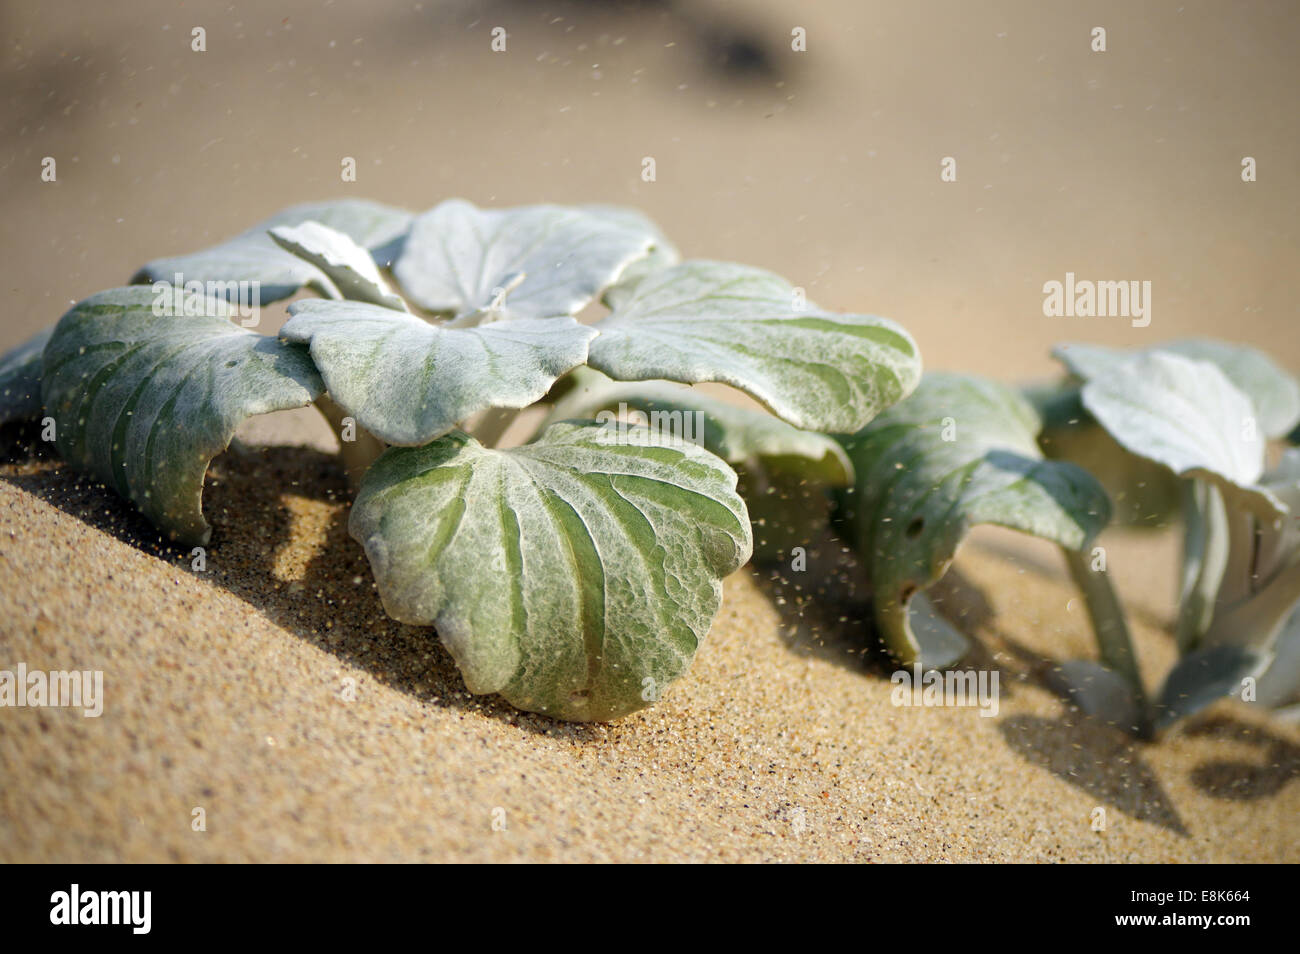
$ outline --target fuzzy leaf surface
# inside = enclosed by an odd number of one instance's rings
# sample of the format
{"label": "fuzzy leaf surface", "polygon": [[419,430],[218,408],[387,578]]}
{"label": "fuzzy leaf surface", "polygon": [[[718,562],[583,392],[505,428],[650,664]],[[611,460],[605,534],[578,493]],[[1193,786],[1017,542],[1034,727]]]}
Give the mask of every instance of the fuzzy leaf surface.
{"label": "fuzzy leaf surface", "polygon": [[519,708],[569,720],[605,722],[655,702],[666,685],[686,671],[720,604],[722,579],[749,557],[751,541],[745,506],[735,492],[736,475],[722,460],[695,445],[643,431],[629,436],[613,426],[588,422],[554,424],[534,443],[507,450],[489,449],[459,431],[421,448],[390,448],[366,475],[351,516],[350,532],[366,549],[387,613],[404,622],[435,627],[473,693],[498,693]]}

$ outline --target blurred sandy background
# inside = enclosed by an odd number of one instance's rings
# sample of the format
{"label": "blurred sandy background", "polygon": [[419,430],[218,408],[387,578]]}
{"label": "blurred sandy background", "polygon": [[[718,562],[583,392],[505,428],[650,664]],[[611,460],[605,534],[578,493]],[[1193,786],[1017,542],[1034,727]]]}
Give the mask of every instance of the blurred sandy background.
{"label": "blurred sandy background", "polygon": [[[915,334],[929,368],[960,368],[1012,380],[1054,373],[1046,349],[1060,339],[1141,345],[1196,332],[1253,343],[1300,369],[1297,327],[1300,10],[1293,2],[726,2],[74,2],[43,0],[0,7],[0,243],[5,279],[0,348],[16,344],[87,294],[122,283],[145,261],[214,243],[292,202],[357,195],[421,210],[454,195],[483,204],[614,201],[644,208],[690,256],[739,260],[781,272],[823,306],[892,316]],[[1085,622],[1053,556],[993,534],[960,557],[953,606],[982,643],[976,666],[1001,668],[1008,691],[1000,720],[952,710],[900,711],[851,636],[862,618],[743,570],[728,582],[726,606],[693,671],[659,707],[609,728],[566,727],[466,696],[449,658],[419,631],[383,619],[358,550],[345,536],[346,500],[326,443],[304,457],[273,447],[255,460],[223,459],[206,502],[217,529],[211,577],[197,578],[118,500],[42,465],[9,472],[0,489],[0,664],[106,669],[115,700],[99,722],[55,710],[0,713],[0,859],[703,859],[1300,860],[1300,736],[1232,703],[1154,747],[1076,722],[1034,679],[1051,660],[1091,653]],[[1152,681],[1173,661],[1164,627],[1173,599],[1172,537],[1124,540],[1116,560]],[[1153,320],[1044,318],[1041,285],[1070,271],[1080,278],[1151,281]],[[190,831],[192,806],[209,809],[209,833]],[[360,680],[357,703],[338,701],[343,678]],[[298,438],[276,423],[262,433],[271,445]],[[1242,156],[1258,160],[1258,182],[1241,182]],[[40,182],[44,156],[57,158],[58,182]],[[940,182],[942,157],[957,159],[957,182]],[[1096,806],[1110,810],[1110,831],[1091,831]],[[1089,49],[1094,26],[1107,29],[1107,53]],[[508,30],[507,52],[491,52],[494,26]],[[357,159],[358,182],[340,181],[345,156]],[[205,27],[207,52],[190,51],[193,27]],[[489,828],[497,806],[511,819],[507,834]],[[807,52],[790,50],[793,27],[806,29]],[[645,156],[656,159],[657,181],[640,179]]]}
{"label": "blurred sandy background", "polygon": [[[0,345],[59,317],[68,302],[125,281],[144,260],[205,246],[292,202],[353,194],[422,210],[451,195],[486,204],[605,201],[634,204],[653,215],[689,256],[729,258],[778,270],[825,306],[894,316],[916,334],[929,367],[960,367],[1006,377],[1051,371],[1045,348],[1064,337],[1138,344],[1187,333],[1219,334],[1269,347],[1294,367],[1300,360],[1294,276],[1300,263],[1300,125],[1296,121],[1300,11],[1293,2],[1004,3],[759,2],[752,0],[639,3],[440,2],[88,3],[51,1],[3,5],[3,259],[9,279]],[[1151,280],[1154,307],[1151,327],[1133,330],[1121,319],[1045,319],[1041,286],[1070,270],[1082,278]],[[39,181],[41,157],[58,159],[59,182]],[[357,158],[358,182],[340,182],[341,157]],[[940,183],[940,159],[957,158],[958,181]],[[1240,181],[1242,156],[1258,159],[1258,182]],[[1090,51],[1092,27],[1107,28],[1108,52]],[[207,53],[190,52],[192,27],[207,29]],[[508,30],[507,52],[490,51],[493,26]],[[640,181],[642,157],[656,158],[657,182]],[[807,52],[790,50],[793,26],[807,30]]]}

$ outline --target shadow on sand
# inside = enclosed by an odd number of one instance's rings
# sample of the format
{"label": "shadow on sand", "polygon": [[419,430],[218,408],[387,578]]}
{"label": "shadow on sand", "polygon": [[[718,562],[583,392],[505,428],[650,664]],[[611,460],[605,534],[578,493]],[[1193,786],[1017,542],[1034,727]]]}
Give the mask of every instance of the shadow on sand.
{"label": "shadow on sand", "polygon": [[[426,704],[471,711],[538,734],[582,741],[600,730],[580,723],[565,723],[515,709],[495,696],[479,697],[468,694],[453,660],[429,628],[400,624],[385,615],[362,548],[346,532],[351,495],[336,456],[308,447],[278,445],[231,449],[214,460],[205,483],[203,509],[215,531],[204,555],[206,570],[194,573],[190,548],[176,546],[156,531],[133,506],[100,483],[72,471],[46,450],[30,427],[0,427],[0,478],[132,547],[231,592],[281,628],[352,665],[364,668],[382,683]],[[305,558],[288,580],[277,568],[294,538],[289,500],[295,496],[327,505],[330,518]]]}
{"label": "shadow on sand", "polygon": [[[204,509],[215,529],[206,553],[205,582],[225,588],[282,628],[423,703],[478,713],[530,732],[580,741],[596,737],[597,728],[518,711],[498,698],[469,695],[453,661],[429,628],[402,625],[385,615],[361,547],[346,533],[350,495],[337,457],[309,447],[274,446],[233,449],[212,462],[204,492]],[[815,656],[882,680],[896,669],[872,628],[869,593],[853,555],[828,533],[808,548],[808,571],[799,574],[772,567],[751,568],[754,579],[781,616],[781,638],[793,652]],[[1008,745],[1028,762],[1130,816],[1187,836],[1185,825],[1142,756],[1143,745],[1122,732],[1071,711],[1056,719],[1022,715],[1003,719],[998,726]],[[191,552],[162,538],[132,506],[99,483],[72,472],[47,450],[32,427],[0,428],[1,478],[146,554],[191,572]],[[1264,762],[1220,761],[1199,766],[1192,779],[1204,792],[1218,798],[1247,799],[1269,797],[1300,774],[1300,747],[1260,730],[1226,720],[1210,720],[1187,731],[1244,742],[1265,752]],[[1044,674],[1059,661],[1036,653],[1003,636],[1004,652],[994,653],[976,640],[965,666],[998,671],[1003,698],[1013,697],[1016,685],[1029,681],[1050,688]],[[994,624],[992,609],[979,590],[953,568],[933,590],[936,605],[968,631]],[[295,496],[326,505],[330,515],[311,552],[291,579],[282,579],[276,565],[294,537],[289,499]]]}
{"label": "shadow on sand", "polygon": [[[817,656],[884,680],[898,668],[885,651],[871,621],[870,598],[859,563],[828,535],[808,547],[808,572],[796,573],[774,566],[754,570],[756,581],[782,616],[782,638],[793,651]],[[1028,763],[1049,772],[1098,801],[1136,819],[1157,824],[1182,836],[1189,834],[1173,804],[1142,755],[1143,744],[1119,730],[1070,711],[1057,720],[1025,715],[1003,718],[998,726],[1008,746]],[[1030,651],[1002,634],[1005,651],[994,654],[983,642],[975,640],[962,668],[999,672],[1000,696],[1013,699],[1016,685],[1030,682],[1052,691],[1046,674],[1060,661]],[[995,625],[993,609],[980,591],[953,567],[931,591],[934,605],[966,632]]]}

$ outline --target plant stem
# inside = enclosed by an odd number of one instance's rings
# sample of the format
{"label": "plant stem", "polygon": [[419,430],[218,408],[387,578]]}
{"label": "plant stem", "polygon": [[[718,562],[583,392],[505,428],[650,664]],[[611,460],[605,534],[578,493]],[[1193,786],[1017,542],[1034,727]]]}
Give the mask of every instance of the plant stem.
{"label": "plant stem", "polygon": [[1300,558],[1279,572],[1259,591],[1226,605],[1221,605],[1203,640],[1203,646],[1233,645],[1264,653],[1272,652],[1277,638],[1283,626],[1300,603]]}
{"label": "plant stem", "polygon": [[1178,648],[1185,655],[1197,646],[1212,622],[1216,599],[1224,578],[1229,552],[1228,516],[1222,494],[1216,486],[1202,479],[1182,480],[1184,528],[1183,564],[1178,617],[1175,631]]}
{"label": "plant stem", "polygon": [[345,412],[327,395],[323,395],[314,403],[325,417],[339,439],[340,452],[350,489],[356,492],[365,473],[377,457],[386,449],[387,445],[353,421],[354,441],[343,440]]}
{"label": "plant stem", "polygon": [[1065,549],[1066,562],[1072,577],[1084,596],[1097,641],[1102,663],[1125,678],[1132,688],[1139,707],[1144,714],[1143,723],[1147,722],[1148,705],[1135,652],[1124,613],[1106,570],[1093,570],[1088,562],[1088,557],[1080,551]]}

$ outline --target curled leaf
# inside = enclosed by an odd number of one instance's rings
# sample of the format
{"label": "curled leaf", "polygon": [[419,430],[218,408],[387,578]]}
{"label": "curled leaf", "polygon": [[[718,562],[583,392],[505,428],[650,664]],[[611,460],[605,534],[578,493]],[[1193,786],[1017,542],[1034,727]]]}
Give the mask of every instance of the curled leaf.
{"label": "curled leaf", "polygon": [[394,445],[420,445],[441,436],[474,413],[493,407],[522,408],[542,398],[558,377],[583,362],[594,331],[570,317],[495,321],[468,327],[433,324],[416,316],[363,302],[308,299],[291,304],[290,317],[279,333],[285,341],[307,344],[332,399],[374,436]]}
{"label": "curled leaf", "polygon": [[[1267,436],[1284,434],[1300,411],[1296,383],[1258,352],[1216,342],[1190,341],[1134,354],[1079,345],[1057,350],[1076,375],[1087,380],[1080,393],[1083,406],[1130,454],[1157,464],[1184,480],[1185,537],[1177,638],[1180,649],[1189,655],[1170,678],[1176,692],[1196,701],[1219,692],[1212,665],[1228,665],[1228,656],[1210,650],[1234,650],[1250,654],[1249,667],[1269,659],[1286,622],[1300,599],[1300,467],[1286,454],[1277,473],[1264,477]],[[1185,713],[1204,704],[1186,705],[1166,701],[1167,711]]]}
{"label": "curled leaf", "polygon": [[1263,476],[1259,486],[1283,512],[1262,517],[1253,512],[1229,510],[1227,517],[1227,553],[1212,620],[1198,643],[1204,646],[1237,646],[1267,657],[1273,652],[1288,620],[1300,605],[1300,451],[1287,450],[1275,471]]}
{"label": "curled leaf", "polygon": [[686,671],[720,604],[721,578],[744,563],[751,548],[744,502],[735,494],[735,475],[720,459],[695,445],[640,430],[629,436],[611,425],[556,423],[535,443],[508,450],[490,450],[459,431],[421,448],[390,448],[367,474],[352,512],[349,531],[366,549],[387,613],[404,622],[434,627],[460,668],[471,693],[499,693],[516,707],[577,721],[610,720],[653,703],[668,683]]}
{"label": "curled leaf", "polygon": [[901,662],[939,669],[953,664],[966,652],[966,639],[915,597],[944,575],[968,529],[978,524],[996,524],[1039,536],[1076,551],[1086,546],[1108,521],[1111,508],[1103,490],[1087,472],[1068,462],[1042,460],[1035,438],[1041,423],[1032,407],[1017,393],[994,382],[959,375],[928,374],[914,394],[845,442],[856,473],[854,490],[843,497],[848,527],[871,577],[876,621],[885,643]]}
{"label": "curled leaf", "polygon": [[1037,388],[1032,395],[1046,402],[1043,406],[1045,425],[1041,441],[1048,456],[1072,460],[1084,466],[1102,482],[1116,504],[1117,518],[1127,523],[1161,525],[1178,511],[1181,495],[1176,477],[1160,463],[1127,450],[1082,407],[1080,388],[1090,380],[1105,377],[1133,361],[1155,353],[1165,353],[1211,363],[1251,402],[1254,412],[1246,426],[1261,431],[1266,438],[1283,435],[1300,417],[1300,384],[1263,353],[1250,347],[1207,339],[1182,339],[1143,349],[1117,349],[1087,344],[1063,344],[1053,349],[1053,354],[1067,366],[1074,382],[1051,390]]}
{"label": "curled leaf", "polygon": [[590,365],[616,379],[627,381],[663,379],[685,383],[721,382],[746,391],[791,425],[808,430],[841,433],[856,431],[881,411],[911,393],[920,377],[920,358],[915,343],[902,328],[882,317],[828,313],[802,301],[800,293],[778,275],[741,265],[702,261],[693,261],[645,275],[597,327],[601,335],[591,345]]}
{"label": "curled leaf", "polygon": [[411,224],[410,212],[365,200],[348,199],[292,206],[230,240],[195,253],[158,259],[147,264],[133,277],[132,282],[203,283],[210,286],[207,294],[234,301],[238,293],[238,282],[259,282],[259,292],[252,304],[267,304],[288,297],[307,285],[328,298],[344,297],[332,280],[321,268],[278,246],[269,234],[270,229],[313,221],[341,233],[386,263]]}
{"label": "curled leaf", "polygon": [[211,459],[226,449],[239,424],[250,416],[309,405],[321,392],[321,382],[305,350],[251,332],[228,321],[229,306],[219,299],[204,300],[205,317],[155,316],[152,290],[136,286],[103,291],[77,304],[59,321],[44,354],[43,401],[55,420],[57,449],[68,462],[95,475],[135,504],[155,525],[179,542],[206,544],[212,531],[202,514],[203,479]]}
{"label": "curled leaf", "polygon": [[320,269],[334,284],[343,298],[368,302],[401,311],[408,310],[401,298],[390,290],[369,252],[344,234],[314,221],[309,221],[296,226],[278,226],[269,230],[271,237],[280,247]]}
{"label": "curled leaf", "polygon": [[622,410],[640,411],[640,424],[698,443],[733,465],[752,465],[761,461],[782,462],[836,486],[846,485],[850,480],[851,466],[841,444],[826,435],[796,428],[769,414],[718,399],[697,389],[667,382],[617,382],[587,367],[574,371],[574,385],[555,407],[547,420],[557,421],[569,418],[592,418]]}

